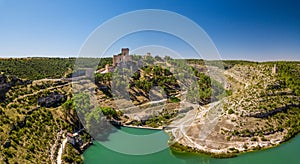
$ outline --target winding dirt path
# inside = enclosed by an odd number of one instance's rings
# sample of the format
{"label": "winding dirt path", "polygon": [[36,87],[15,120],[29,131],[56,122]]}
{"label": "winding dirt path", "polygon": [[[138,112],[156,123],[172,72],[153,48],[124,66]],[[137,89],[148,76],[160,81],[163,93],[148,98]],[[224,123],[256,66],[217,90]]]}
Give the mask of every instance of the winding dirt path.
{"label": "winding dirt path", "polygon": [[59,88],[61,88],[65,86],[70,85],[69,83],[65,83],[67,84],[58,85],[43,89],[41,89],[32,93],[28,94],[25,94],[17,97],[8,104],[7,103],[7,107],[9,107],[14,103],[15,103],[19,100],[21,100],[27,97],[36,95],[40,93],[44,92],[48,90],[53,90]]}
{"label": "winding dirt path", "polygon": [[67,138],[65,138],[62,143],[59,149],[57,157],[57,164],[61,164],[62,162],[61,157],[62,159],[63,150],[65,146],[65,145],[67,142]]}

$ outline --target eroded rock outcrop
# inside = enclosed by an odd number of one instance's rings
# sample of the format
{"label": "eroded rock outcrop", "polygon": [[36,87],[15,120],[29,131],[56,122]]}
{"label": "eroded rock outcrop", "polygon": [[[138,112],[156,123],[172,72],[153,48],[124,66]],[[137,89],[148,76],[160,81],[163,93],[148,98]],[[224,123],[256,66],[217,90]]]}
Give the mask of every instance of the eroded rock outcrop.
{"label": "eroded rock outcrop", "polygon": [[50,93],[49,95],[42,97],[38,98],[38,99],[37,103],[41,106],[49,108],[52,107],[57,107],[59,106],[67,100],[67,96],[59,93]]}
{"label": "eroded rock outcrop", "polygon": [[11,85],[7,83],[7,79],[5,75],[1,74],[0,75],[0,102],[5,100],[5,96],[7,92],[8,92],[11,87]]}

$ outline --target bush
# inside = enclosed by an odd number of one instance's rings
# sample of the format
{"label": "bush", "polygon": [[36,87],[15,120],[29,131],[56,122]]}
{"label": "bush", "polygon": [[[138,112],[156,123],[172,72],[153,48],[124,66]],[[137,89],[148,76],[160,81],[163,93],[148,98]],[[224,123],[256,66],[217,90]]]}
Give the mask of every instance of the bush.
{"label": "bush", "polygon": [[109,107],[103,107],[101,108],[100,108],[102,112],[105,116],[111,117],[117,119],[118,117],[118,116],[117,112],[113,109]]}
{"label": "bush", "polygon": [[264,137],[262,137],[261,140],[264,141],[269,141]]}
{"label": "bush", "polygon": [[257,138],[253,137],[252,139],[251,137],[251,141],[257,141]]}
{"label": "bush", "polygon": [[33,144],[28,147],[28,149],[32,152],[34,152],[35,148],[35,146]]}
{"label": "bush", "polygon": [[174,103],[182,101],[178,98],[176,97],[175,97],[170,97],[170,101]]}
{"label": "bush", "polygon": [[63,155],[62,159],[64,159],[62,160],[68,163],[73,163],[73,159],[67,155]]}
{"label": "bush", "polygon": [[235,112],[231,109],[229,109],[228,112],[228,114],[233,114]]}

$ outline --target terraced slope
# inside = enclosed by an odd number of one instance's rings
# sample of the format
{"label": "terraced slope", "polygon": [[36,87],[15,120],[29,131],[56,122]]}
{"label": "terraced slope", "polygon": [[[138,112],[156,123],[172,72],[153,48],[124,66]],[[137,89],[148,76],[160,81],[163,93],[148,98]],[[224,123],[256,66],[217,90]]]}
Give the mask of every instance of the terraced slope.
{"label": "terraced slope", "polygon": [[[223,99],[216,104],[211,104],[197,111],[197,116],[191,124],[182,127],[169,130],[171,134],[175,135],[175,141],[181,144],[195,149],[198,151],[202,151],[220,156],[229,154],[233,155],[239,152],[248,151],[275,146],[291,138],[300,132],[300,110],[299,77],[300,67],[299,63],[285,62],[277,62],[279,63],[261,63],[236,64],[231,68],[223,72],[227,79],[227,83],[233,91],[232,95]],[[277,71],[272,71],[274,64],[276,64]],[[174,149],[180,149],[177,143]]]}

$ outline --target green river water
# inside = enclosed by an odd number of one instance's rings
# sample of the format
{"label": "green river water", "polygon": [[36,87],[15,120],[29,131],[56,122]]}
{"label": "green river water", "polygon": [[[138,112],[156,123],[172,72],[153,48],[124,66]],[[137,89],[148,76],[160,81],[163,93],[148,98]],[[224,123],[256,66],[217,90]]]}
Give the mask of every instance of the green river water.
{"label": "green river water", "polygon": [[[160,148],[166,146],[169,136],[161,131],[144,129],[139,129],[122,127],[122,128],[109,135],[107,141],[100,143],[96,142],[88,149],[83,153],[84,163],[89,164],[160,164],[300,164],[300,135],[290,141],[277,147],[261,151],[242,154],[235,158],[223,159],[216,159],[203,155],[196,155],[185,153],[173,153],[167,148],[157,152],[145,155],[129,155],[111,150],[112,147],[118,145],[121,151],[126,149],[129,154],[140,152],[142,154],[143,149],[139,150],[139,146],[143,146],[144,149]],[[124,134],[131,134],[148,136],[154,134],[152,138],[145,140],[140,140],[134,137],[130,138],[131,135],[124,136]]]}

